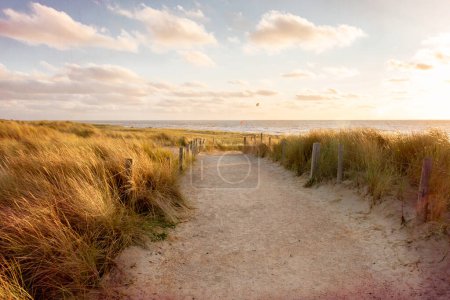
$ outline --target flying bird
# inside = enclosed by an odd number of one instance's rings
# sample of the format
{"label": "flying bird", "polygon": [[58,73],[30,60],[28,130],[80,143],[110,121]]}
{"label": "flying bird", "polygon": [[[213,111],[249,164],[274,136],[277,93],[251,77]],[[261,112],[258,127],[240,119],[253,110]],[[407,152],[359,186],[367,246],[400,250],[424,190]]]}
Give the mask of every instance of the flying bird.
{"label": "flying bird", "polygon": [[259,107],[260,105],[259,101],[257,104],[256,102],[256,107]]}

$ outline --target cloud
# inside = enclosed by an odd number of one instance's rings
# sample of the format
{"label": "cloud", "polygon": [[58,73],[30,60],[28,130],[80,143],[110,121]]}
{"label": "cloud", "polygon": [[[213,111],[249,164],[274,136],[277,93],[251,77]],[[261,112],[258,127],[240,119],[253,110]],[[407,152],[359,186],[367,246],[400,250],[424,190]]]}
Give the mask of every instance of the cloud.
{"label": "cloud", "polygon": [[199,106],[202,102],[204,108],[212,111],[218,108],[219,104],[226,107],[233,106],[240,101],[262,97],[271,97],[277,95],[276,91],[264,89],[226,90],[213,90],[203,83],[194,81],[177,84],[161,81],[150,81],[130,70],[120,66],[91,64],[82,65],[74,64],[67,64],[48,74],[44,73],[24,73],[8,70],[4,65],[0,64],[0,110],[22,107],[35,110],[40,109],[43,114],[48,107],[52,107],[52,111],[67,110],[72,112],[76,109],[87,109],[91,108],[90,113],[94,111],[103,113],[107,110],[141,110],[146,107],[155,107],[165,99],[171,99],[180,103],[182,109],[187,109],[192,102]]}
{"label": "cloud", "polygon": [[287,78],[315,78],[316,76],[316,74],[310,71],[304,70],[293,70],[293,71],[286,73],[285,73],[280,76]]}
{"label": "cloud", "polygon": [[12,9],[4,9],[3,14],[7,17],[4,19],[0,19],[0,35],[6,37],[20,41],[30,45],[45,45],[60,50],[65,50],[73,48],[90,47],[98,47],[121,51],[125,51],[136,52],[138,48],[138,43],[135,36],[130,35],[127,31],[122,31],[120,35],[116,37],[112,37],[101,33],[94,26],[85,25],[74,20],[66,13],[38,3],[30,3],[31,13],[29,14],[18,12]]}
{"label": "cloud", "polygon": [[335,89],[329,89],[321,91],[307,90],[305,90],[301,92],[295,96],[296,99],[302,101],[323,101],[342,100],[346,100],[357,99],[361,97],[360,95],[352,93],[344,93],[339,91]]}
{"label": "cloud", "polygon": [[249,36],[249,46],[252,48],[258,48],[273,52],[288,48],[298,47],[310,51],[321,52],[332,48],[348,46],[357,39],[367,35],[361,29],[347,25],[339,25],[335,27],[324,25],[316,25],[306,19],[296,15],[274,11],[270,11],[264,14],[256,27],[255,31],[251,32]]}
{"label": "cloud", "polygon": [[238,37],[234,36],[231,36],[227,38],[227,41],[230,43],[234,44],[238,44],[240,43],[240,39]]}
{"label": "cloud", "polygon": [[148,6],[142,5],[142,7],[133,11],[122,9],[116,6],[110,6],[109,9],[118,14],[128,18],[140,21],[144,24],[150,36],[150,41],[155,49],[161,50],[168,49],[182,49],[191,48],[197,46],[212,45],[218,43],[212,33],[207,32],[204,26],[188,18],[177,16],[166,10],[159,10]]}
{"label": "cloud", "polygon": [[391,70],[429,70],[433,68],[434,67],[430,64],[414,62],[408,62],[399,60],[391,59],[387,62],[388,69]]}
{"label": "cloud", "polygon": [[395,84],[399,84],[409,82],[410,80],[409,78],[401,77],[399,78],[391,78],[386,80],[389,82]]}
{"label": "cloud", "polygon": [[188,81],[190,82],[186,82],[182,84],[182,86],[190,88],[207,88],[207,84],[203,83],[204,82],[194,81]]}
{"label": "cloud", "polygon": [[190,9],[185,9],[183,6],[179,5],[176,6],[176,7],[178,11],[182,12],[186,17],[193,19],[197,19],[201,21],[206,21],[207,19],[202,10],[198,8],[189,10]]}
{"label": "cloud", "polygon": [[[337,79],[343,79],[353,77],[359,74],[358,70],[341,66],[339,67],[324,67],[319,70],[321,71],[314,72],[307,70],[298,69],[285,73],[281,74],[282,77],[289,78],[310,79],[314,79],[318,78],[321,79],[331,77],[336,80]],[[313,66],[315,70],[320,68]]]}
{"label": "cloud", "polygon": [[342,67],[327,67],[323,68],[323,70],[326,74],[331,76],[337,79],[342,78],[348,78],[353,77],[359,75],[359,71],[356,69],[348,68],[344,67],[340,66]]}
{"label": "cloud", "polygon": [[201,67],[213,67],[216,65],[215,63],[210,57],[203,53],[199,51],[189,50],[191,51],[184,51],[180,52],[180,54],[186,62],[187,62],[193,65]]}
{"label": "cloud", "polygon": [[388,70],[393,71],[412,71],[416,70],[421,71],[425,71],[435,69],[439,67],[444,67],[450,63],[450,33],[443,33],[429,37],[421,42],[422,47],[418,49],[411,59],[403,60],[391,59],[386,62]]}
{"label": "cloud", "polygon": [[247,81],[243,80],[229,80],[228,83],[233,85],[237,85],[246,86],[249,84]]}
{"label": "cloud", "polygon": [[172,93],[173,96],[181,97],[186,98],[202,98],[206,97],[211,98],[252,98],[260,96],[267,97],[274,96],[278,94],[276,91],[268,90],[260,89],[262,90],[257,90],[251,91],[253,90],[235,91],[177,91]]}

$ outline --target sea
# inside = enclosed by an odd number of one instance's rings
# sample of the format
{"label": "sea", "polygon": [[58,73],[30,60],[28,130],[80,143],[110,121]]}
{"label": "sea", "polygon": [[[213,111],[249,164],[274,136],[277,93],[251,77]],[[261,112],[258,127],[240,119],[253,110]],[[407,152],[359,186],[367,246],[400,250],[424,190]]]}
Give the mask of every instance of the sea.
{"label": "sea", "polygon": [[433,129],[438,129],[445,132],[450,135],[450,120],[371,120],[367,121],[361,120],[350,120],[346,121],[338,120],[241,120],[138,120],[116,121],[112,120],[110,121],[82,121],[95,124],[101,124],[118,125],[133,128],[174,128],[198,130],[205,130],[235,132],[278,134],[295,135],[317,129],[341,129],[364,128],[371,128],[383,131],[406,133],[421,132]]}

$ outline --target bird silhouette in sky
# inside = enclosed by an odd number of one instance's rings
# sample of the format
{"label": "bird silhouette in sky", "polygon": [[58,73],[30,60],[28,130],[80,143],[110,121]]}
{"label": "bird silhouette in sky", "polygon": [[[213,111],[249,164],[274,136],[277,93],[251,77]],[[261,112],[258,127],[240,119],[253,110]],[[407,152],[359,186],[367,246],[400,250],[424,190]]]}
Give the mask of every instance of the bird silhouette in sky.
{"label": "bird silhouette in sky", "polygon": [[257,104],[256,102],[256,107],[259,107],[260,105],[259,101]]}

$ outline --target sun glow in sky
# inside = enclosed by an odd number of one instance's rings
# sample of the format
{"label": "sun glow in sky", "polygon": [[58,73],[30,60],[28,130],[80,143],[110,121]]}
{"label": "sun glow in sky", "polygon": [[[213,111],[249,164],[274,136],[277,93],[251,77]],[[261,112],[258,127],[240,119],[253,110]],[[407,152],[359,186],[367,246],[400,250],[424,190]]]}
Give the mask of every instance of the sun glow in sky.
{"label": "sun glow in sky", "polygon": [[90,0],[71,1],[67,0],[29,1],[1,0],[0,8],[0,118],[29,119],[121,120],[172,119],[450,119],[450,2],[446,0],[400,0],[396,1],[328,0],[302,1],[284,0],[140,1]]}

